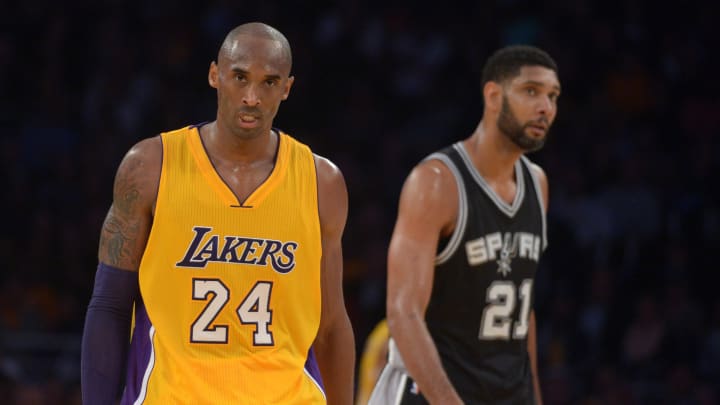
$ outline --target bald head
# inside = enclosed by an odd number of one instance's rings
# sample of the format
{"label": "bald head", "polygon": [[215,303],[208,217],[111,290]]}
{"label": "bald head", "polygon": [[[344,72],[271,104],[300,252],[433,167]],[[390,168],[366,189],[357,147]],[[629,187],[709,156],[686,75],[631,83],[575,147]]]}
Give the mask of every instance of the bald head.
{"label": "bald head", "polygon": [[258,22],[253,22],[240,25],[229,32],[224,40],[218,53],[218,61],[224,58],[231,57],[236,50],[238,42],[243,41],[243,37],[247,38],[262,39],[276,42],[276,46],[283,57],[283,62],[287,64],[287,70],[288,74],[292,65],[292,57],[290,45],[286,37],[278,30],[266,24]]}

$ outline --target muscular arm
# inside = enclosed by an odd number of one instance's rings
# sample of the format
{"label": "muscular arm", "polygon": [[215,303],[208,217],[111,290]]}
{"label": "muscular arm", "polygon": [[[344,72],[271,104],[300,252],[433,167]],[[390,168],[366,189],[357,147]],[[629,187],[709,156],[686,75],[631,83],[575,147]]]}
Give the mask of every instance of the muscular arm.
{"label": "muscular arm", "polygon": [[143,254],[152,223],[153,209],[157,194],[162,156],[162,145],[159,137],[154,137],[143,141],[134,146],[124,157],[118,169],[115,180],[113,192],[113,202],[105,219],[101,233],[98,253],[99,261],[115,267],[130,271],[137,271]]}
{"label": "muscular arm", "polygon": [[415,168],[406,181],[401,193],[398,216],[390,245],[388,257],[387,316],[390,334],[396,343],[408,371],[427,400],[432,404],[461,404],[462,402],[443,369],[439,354],[425,323],[425,314],[432,291],[434,272],[434,263],[439,236],[456,221],[458,194],[451,172],[440,162],[428,161]]}
{"label": "muscular arm", "polygon": [[[536,325],[535,311],[531,310],[529,318],[529,326],[527,343],[527,347],[530,359],[533,378],[533,386],[537,405],[543,405],[542,397],[538,373],[537,350]],[[546,175],[540,166],[533,164],[532,168],[537,176],[539,181],[545,210],[547,214],[549,198],[549,187],[547,177]]]}
{"label": "muscular arm", "polygon": [[322,300],[321,319],[317,337],[313,346],[315,350],[329,405],[352,404],[355,360],[355,348],[353,331],[345,307],[342,280],[343,263],[341,239],[346,221],[348,208],[348,200],[345,182],[338,168],[326,159],[316,156],[316,163],[318,182],[319,209],[322,238],[321,281]]}
{"label": "muscular arm", "polygon": [[155,200],[159,178],[162,146],[158,137],[139,142],[126,154],[117,171],[113,194],[113,201],[102,228],[98,253],[100,264],[97,271],[93,293],[87,311],[81,349],[81,387],[84,404],[89,405],[114,403],[121,391],[126,360],[133,303],[138,294],[137,271],[150,230],[152,219],[152,208]]}

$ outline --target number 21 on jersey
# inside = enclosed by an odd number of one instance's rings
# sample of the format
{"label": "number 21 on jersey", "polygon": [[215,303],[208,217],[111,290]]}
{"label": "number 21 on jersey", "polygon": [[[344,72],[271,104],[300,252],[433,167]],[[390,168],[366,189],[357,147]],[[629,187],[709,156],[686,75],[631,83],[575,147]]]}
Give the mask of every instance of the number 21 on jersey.
{"label": "number 21 on jersey", "polygon": [[[228,343],[228,325],[212,325],[214,321],[229,300],[230,290],[224,285],[220,279],[201,279],[195,278],[193,280],[192,300],[207,300],[208,302],[191,326],[190,339],[191,343]],[[272,312],[270,308],[270,302],[272,287],[272,282],[266,281],[258,281],[250,290],[236,310],[241,325],[254,325],[253,340],[254,346],[272,346],[274,342],[272,333],[268,327],[272,322]]]}
{"label": "number 21 on jersey", "polygon": [[[488,287],[486,297],[487,305],[483,312],[479,334],[480,340],[497,340],[522,339],[526,337],[528,330],[528,320],[530,309],[530,302],[533,279],[524,279],[518,289],[513,281],[495,281]],[[521,306],[518,320],[513,323],[513,315],[518,300]]]}

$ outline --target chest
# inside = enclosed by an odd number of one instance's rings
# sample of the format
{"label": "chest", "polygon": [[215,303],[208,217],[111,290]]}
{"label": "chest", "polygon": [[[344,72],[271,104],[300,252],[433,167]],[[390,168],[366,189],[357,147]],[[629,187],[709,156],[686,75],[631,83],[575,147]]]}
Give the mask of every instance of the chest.
{"label": "chest", "polygon": [[238,199],[241,202],[245,201],[256,190],[270,177],[274,167],[274,162],[269,160],[261,162],[249,164],[241,164],[217,162],[213,162],[216,168],[218,174],[223,181]]}
{"label": "chest", "polygon": [[494,195],[499,201],[507,205],[511,205],[515,202],[518,189],[517,184],[515,180],[507,180],[509,181],[497,182],[487,181],[488,191]]}
{"label": "chest", "polygon": [[544,214],[536,199],[536,194],[524,188],[520,196],[513,196],[514,204],[508,205],[498,201],[498,196],[478,187],[466,187],[468,203],[463,231],[463,239],[459,252],[463,263],[471,269],[476,269],[483,273],[489,272],[507,278],[513,270],[519,270],[523,277],[533,273],[545,245],[545,235]]}

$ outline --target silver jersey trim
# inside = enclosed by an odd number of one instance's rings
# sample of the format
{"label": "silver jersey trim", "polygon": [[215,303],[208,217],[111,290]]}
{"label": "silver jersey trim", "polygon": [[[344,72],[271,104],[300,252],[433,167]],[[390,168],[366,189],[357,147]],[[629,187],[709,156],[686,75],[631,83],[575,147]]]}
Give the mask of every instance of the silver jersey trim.
{"label": "silver jersey trim", "polygon": [[514,199],[511,206],[497,195],[497,194],[482,176],[475,167],[469,154],[465,148],[462,142],[458,142],[452,145],[458,151],[468,170],[476,182],[493,202],[499,210],[512,219],[518,211],[523,201],[525,190],[524,178],[521,164],[519,160],[515,163],[515,173],[517,188]]}
{"label": "silver jersey trim", "polygon": [[537,200],[540,208],[542,221],[542,229],[543,247],[543,251],[547,248],[548,244],[547,231],[547,227],[546,210],[539,179],[538,175],[534,171],[532,167],[532,162],[525,156],[521,156],[521,159],[527,168],[531,176],[534,186],[536,193]]}
{"label": "silver jersey trim", "polygon": [[451,258],[459,246],[463,238],[466,226],[468,211],[468,206],[467,195],[461,173],[448,155],[437,153],[433,153],[422,161],[433,160],[438,160],[445,164],[454,176],[458,190],[458,213],[455,228],[446,246],[435,258],[435,265],[439,265],[444,263]]}

